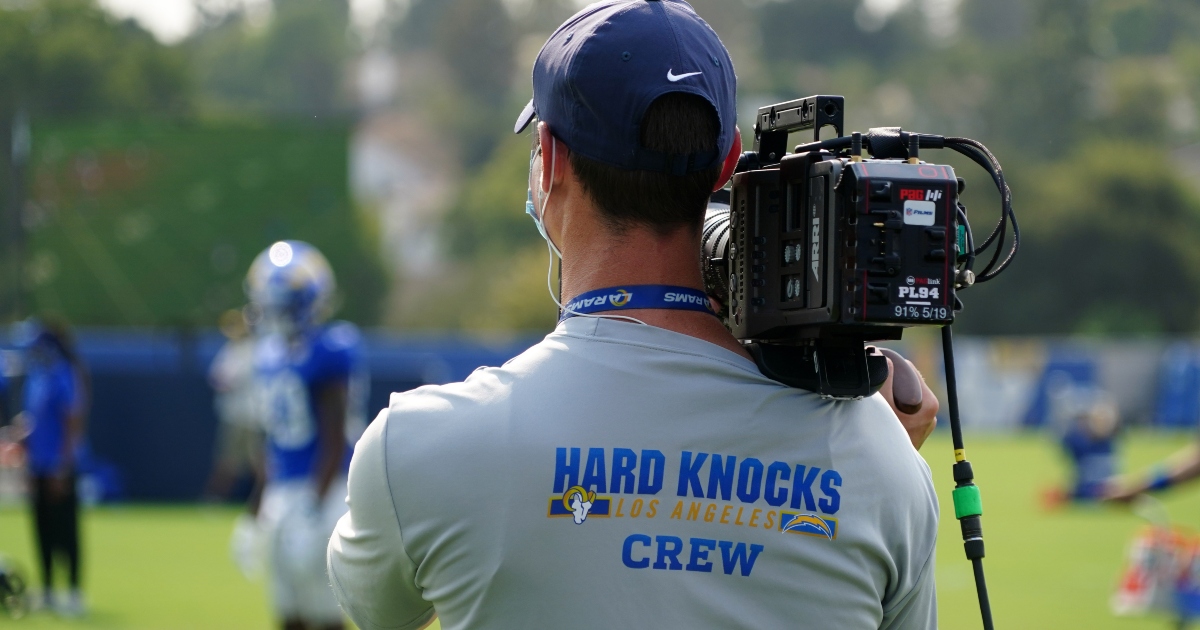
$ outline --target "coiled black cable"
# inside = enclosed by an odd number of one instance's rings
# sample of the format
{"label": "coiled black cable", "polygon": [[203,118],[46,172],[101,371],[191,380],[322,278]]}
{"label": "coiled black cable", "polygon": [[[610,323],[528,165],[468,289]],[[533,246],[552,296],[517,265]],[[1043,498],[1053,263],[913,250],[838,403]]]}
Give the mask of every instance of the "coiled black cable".
{"label": "coiled black cable", "polygon": [[[986,146],[974,139],[904,132],[897,128],[879,128],[860,138],[866,147],[876,158],[897,158],[897,147],[905,147],[912,136],[917,136],[919,147],[936,149],[947,148],[963,155],[988,172],[1001,196],[1001,215],[996,225],[981,245],[970,248],[964,270],[971,270],[976,257],[994,245],[995,249],[983,270],[976,275],[974,282],[979,283],[986,282],[996,277],[1011,264],[1020,247],[1020,231],[1012,205],[1012,197],[999,162]],[[849,149],[853,140],[850,136],[836,138],[799,145],[795,149],[797,153],[821,150],[839,152]],[[1001,260],[1010,223],[1012,231],[1011,244],[1006,255]],[[964,215],[960,214],[960,220],[969,227]]]}
{"label": "coiled black cable", "polygon": [[[1010,265],[1020,247],[1020,231],[1012,206],[1011,191],[1006,182],[1001,166],[993,154],[981,143],[970,138],[948,137],[944,139],[946,147],[971,159],[989,172],[1001,196],[1001,217],[993,231],[981,246],[975,249],[975,254],[981,254],[995,242],[996,249],[984,270],[977,275],[976,282],[985,282],[994,278]],[[1012,242],[1007,254],[1001,262],[1000,258],[1008,227],[1011,222],[1013,233]]]}

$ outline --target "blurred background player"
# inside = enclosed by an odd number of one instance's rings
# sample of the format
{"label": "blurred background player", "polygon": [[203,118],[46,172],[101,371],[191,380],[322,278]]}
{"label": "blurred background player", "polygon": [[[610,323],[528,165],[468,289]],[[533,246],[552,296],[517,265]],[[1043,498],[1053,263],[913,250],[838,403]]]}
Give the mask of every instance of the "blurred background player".
{"label": "blurred background player", "polygon": [[1050,422],[1058,436],[1060,445],[1071,468],[1072,478],[1068,486],[1048,490],[1043,496],[1046,507],[1056,507],[1069,501],[1086,503],[1102,500],[1116,469],[1116,449],[1120,431],[1120,411],[1112,395],[1101,388],[1089,387],[1070,387],[1052,398]]}
{"label": "blurred background player", "polygon": [[1120,423],[1119,410],[1112,396],[1101,390],[1093,390],[1089,401],[1074,418],[1061,440],[1062,447],[1073,465],[1074,475],[1073,483],[1069,491],[1069,498],[1076,501],[1096,501],[1103,498],[1109,480],[1116,471],[1116,445]]}
{"label": "blurred background player", "polygon": [[325,575],[324,551],[337,520],[346,510],[346,475],[353,445],[365,426],[366,375],[360,361],[360,336],[354,325],[344,322],[324,323],[334,307],[335,280],[327,260],[316,248],[298,241],[282,241],[263,252],[253,262],[247,280],[247,295],[261,312],[255,356],[266,435],[266,484],[257,518],[268,550],[273,604],[285,630],[308,628],[342,628],[343,618]]}
{"label": "blurred background player", "polygon": [[[84,439],[90,395],[87,371],[77,354],[69,330],[65,324],[51,320],[40,322],[31,320],[23,325],[21,344],[26,348],[23,408],[18,420],[24,429],[29,477],[29,488],[42,576],[44,606],[67,616],[81,616],[84,612],[80,583],[79,503],[76,490],[78,453]],[[69,591],[66,598],[56,602],[53,593],[53,568],[55,557],[67,563]]]}
{"label": "blurred background player", "polygon": [[257,478],[262,464],[262,424],[258,415],[254,354],[254,344],[245,315],[241,310],[232,309],[222,314],[219,320],[219,327],[226,340],[210,366],[208,382],[214,391],[214,406],[219,420],[218,424],[213,469],[205,489],[205,500],[216,501],[226,499],[233,485],[249,473]]}
{"label": "blurred background player", "polygon": [[8,375],[12,369],[9,365],[9,359],[8,354],[4,351],[0,349],[0,427],[7,426],[9,418],[11,418],[9,403],[10,395],[10,385]]}

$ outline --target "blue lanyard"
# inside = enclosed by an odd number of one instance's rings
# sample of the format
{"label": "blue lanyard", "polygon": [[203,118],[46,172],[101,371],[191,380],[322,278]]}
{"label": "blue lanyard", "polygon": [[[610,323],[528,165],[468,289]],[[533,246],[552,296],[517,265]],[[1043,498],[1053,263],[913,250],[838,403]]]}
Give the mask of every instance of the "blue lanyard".
{"label": "blue lanyard", "polygon": [[562,321],[578,314],[588,314],[605,311],[617,311],[639,309],[687,310],[714,314],[710,308],[708,296],[703,292],[692,288],[667,285],[633,285],[604,288],[590,291],[577,296],[566,304],[560,319]]}

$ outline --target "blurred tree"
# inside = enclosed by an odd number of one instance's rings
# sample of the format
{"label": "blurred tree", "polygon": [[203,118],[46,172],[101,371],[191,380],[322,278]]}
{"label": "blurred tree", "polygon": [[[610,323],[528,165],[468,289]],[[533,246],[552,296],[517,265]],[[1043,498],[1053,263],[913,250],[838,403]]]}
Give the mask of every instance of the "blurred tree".
{"label": "blurred tree", "polygon": [[94,0],[36,0],[28,2],[0,3],[0,279],[0,314],[21,317],[25,280],[23,245],[25,171],[14,166],[12,156],[27,153],[27,123],[16,124],[16,120],[115,117],[176,117],[189,113],[191,102],[190,72],[185,59],[178,51],[161,44],[133,21],[118,21],[100,9]]}
{"label": "blurred tree", "polygon": [[270,19],[264,25],[256,26],[244,6],[215,9],[201,3],[202,24],[184,43],[197,70],[201,94],[206,105],[220,110],[251,111],[309,117],[335,115],[345,112],[347,105],[344,89],[345,68],[351,53],[348,0],[273,0]]}
{"label": "blurred tree", "polygon": [[[1057,158],[1069,153],[1074,143],[1086,130],[1086,116],[1090,110],[1092,67],[1088,63],[1094,56],[1091,45],[1091,35],[1095,26],[1095,6],[1088,0],[1039,0],[1031,2],[1032,28],[1024,36],[999,50],[990,70],[993,88],[981,109],[981,114],[994,134],[1009,146],[1020,147],[1024,157]],[[975,24],[987,30],[986,24]]]}
{"label": "blurred tree", "polygon": [[527,197],[530,139],[528,135],[515,136],[510,133],[480,172],[463,186],[459,199],[449,210],[444,224],[451,254],[459,259],[467,258],[493,261],[511,254],[521,248],[539,242],[540,237],[530,218],[522,211]]}
{"label": "blurred tree", "polygon": [[511,102],[517,34],[513,21],[502,0],[414,0],[404,18],[397,23],[392,40],[394,47],[403,55],[432,57],[440,70],[422,89],[428,116],[457,146],[467,169],[474,169],[485,162],[504,134],[506,120],[516,116]]}
{"label": "blurred tree", "polygon": [[434,49],[453,71],[462,89],[472,97],[484,103],[497,104],[506,102],[514,70],[514,31],[507,12],[499,0],[436,0],[445,7],[435,27]]}
{"label": "blurred tree", "polygon": [[502,263],[489,267],[486,273],[479,273],[476,280],[479,284],[479,291],[471,294],[483,297],[479,302],[489,305],[487,309],[463,307],[458,311],[463,329],[493,334],[511,331],[534,331],[547,332],[555,328],[558,310],[549,293],[547,275],[555,277],[548,249],[544,244],[532,244],[508,252]]}
{"label": "blurred tree", "polygon": [[273,0],[274,14],[263,41],[264,91],[273,109],[309,115],[330,115],[344,103],[342,85],[343,70],[349,56],[349,0]]}
{"label": "blurred tree", "polygon": [[190,101],[190,78],[186,60],[179,52],[163,45],[133,21],[118,21],[100,9],[93,0],[39,0],[35,2],[0,4],[0,110],[10,111],[19,104],[42,116],[158,114],[181,114],[188,112]]}
{"label": "blurred tree", "polygon": [[1020,255],[1012,268],[993,283],[963,293],[966,304],[961,329],[977,333],[1058,334],[1080,332],[1117,334],[1140,333],[1188,333],[1200,326],[1200,250],[1194,246],[1200,239],[1200,198],[1172,172],[1170,161],[1150,145],[1107,140],[1080,146],[1065,160],[1013,183],[1018,207],[1023,209],[1025,236]]}
{"label": "blurred tree", "polygon": [[250,26],[244,6],[230,10],[210,10],[202,3],[197,5],[201,15],[201,24],[182,45],[196,71],[199,103],[206,109],[227,110],[241,108],[265,109],[265,96],[263,92],[261,71],[264,66],[261,35]]}
{"label": "blurred tree", "polygon": [[333,266],[344,301],[339,315],[367,325],[378,322],[386,279],[377,250],[379,239],[371,217],[357,210],[350,197],[346,175],[351,128],[346,124],[315,125],[305,121],[263,123],[193,120],[182,123],[155,121],[135,123],[108,120],[105,124],[59,122],[35,126],[31,195],[26,219],[30,230],[28,275],[35,304],[85,324],[211,326],[218,314],[245,302],[242,283],[251,260],[274,241],[292,238],[307,241],[321,249]]}
{"label": "blurred tree", "polygon": [[853,61],[866,61],[875,69],[883,71],[903,64],[929,45],[915,5],[905,5],[895,14],[888,16],[873,14],[865,2],[827,2],[820,0],[790,0],[792,1],[763,3],[756,13],[762,38],[762,51],[767,63],[773,66],[803,64],[835,65]]}
{"label": "blurred tree", "polygon": [[1032,18],[1028,0],[964,0],[959,7],[962,25],[972,38],[978,39],[992,45],[1011,46],[1029,33]]}
{"label": "blurred tree", "polygon": [[1173,45],[1181,41],[1192,40],[1200,26],[1200,14],[1197,10],[1196,3],[1189,0],[1142,0],[1131,2],[1107,2],[1102,5],[1107,17],[1106,31],[1099,34],[1102,46],[1110,47],[1109,54],[1134,55],[1159,55],[1169,53]]}

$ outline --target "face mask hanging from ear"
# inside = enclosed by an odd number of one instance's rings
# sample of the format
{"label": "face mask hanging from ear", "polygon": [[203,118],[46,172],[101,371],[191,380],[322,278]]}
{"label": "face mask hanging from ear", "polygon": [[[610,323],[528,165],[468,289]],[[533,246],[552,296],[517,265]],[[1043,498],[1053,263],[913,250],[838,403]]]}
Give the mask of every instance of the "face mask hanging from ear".
{"label": "face mask hanging from ear", "polygon": [[[562,253],[553,242],[547,232],[543,221],[548,200],[553,188],[553,177],[551,177],[550,189],[543,195],[539,194],[541,205],[540,212],[534,203],[532,187],[533,171],[533,165],[537,150],[533,150],[530,157],[529,178],[530,185],[527,189],[527,198],[525,206],[525,211],[533,220],[540,234],[547,243],[555,255],[562,259]],[[556,145],[552,140],[552,146],[550,168],[553,172],[556,155]]]}
{"label": "face mask hanging from ear", "polygon": [[[585,318],[624,320],[645,325],[641,320],[623,315],[595,314],[579,313],[564,306],[557,297],[553,285],[553,258],[556,254],[561,260],[562,254],[549,236],[543,221],[548,200],[553,188],[553,177],[549,188],[543,197],[539,189],[540,213],[535,204],[533,195],[532,182],[534,174],[533,165],[537,153],[536,149],[531,151],[529,182],[525,210],[534,222],[539,232],[548,245],[547,290],[552,300],[561,312],[568,312]],[[552,172],[556,156],[556,145],[552,142],[551,158],[550,167]]]}

